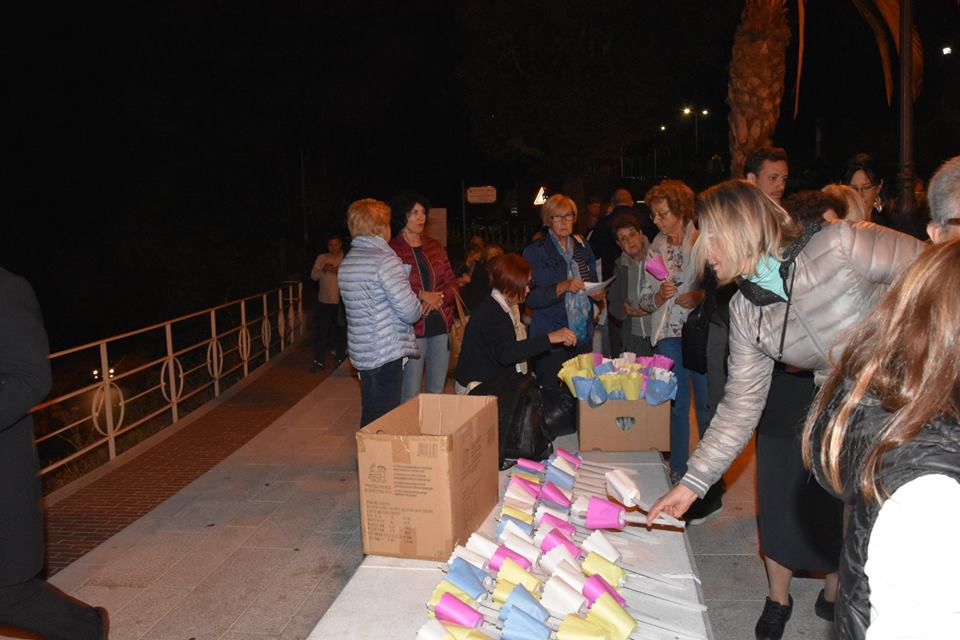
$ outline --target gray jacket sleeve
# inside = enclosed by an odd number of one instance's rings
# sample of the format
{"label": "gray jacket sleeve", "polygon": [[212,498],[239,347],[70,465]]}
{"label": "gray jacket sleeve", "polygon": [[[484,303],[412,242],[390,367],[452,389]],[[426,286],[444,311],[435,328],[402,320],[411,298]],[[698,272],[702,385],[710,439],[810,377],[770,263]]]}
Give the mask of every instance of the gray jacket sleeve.
{"label": "gray jacket sleeve", "polygon": [[749,320],[748,303],[739,293],[733,299],[730,306],[731,324],[729,341],[728,376],[723,395],[713,419],[688,463],[688,471],[680,482],[701,497],[721,476],[750,440],[764,408],[769,390],[774,361],[759,349],[756,343],[756,326]]}
{"label": "gray jacket sleeve", "polygon": [[841,229],[841,247],[853,268],[869,281],[878,284],[888,285],[912,264],[927,245],[914,237],[868,222],[858,222],[851,225],[844,225]]}
{"label": "gray jacket sleeve", "polygon": [[395,255],[390,255],[380,263],[380,275],[388,302],[393,310],[402,321],[412,325],[421,317],[422,309],[419,299],[410,286],[409,279],[403,268],[401,259]]}

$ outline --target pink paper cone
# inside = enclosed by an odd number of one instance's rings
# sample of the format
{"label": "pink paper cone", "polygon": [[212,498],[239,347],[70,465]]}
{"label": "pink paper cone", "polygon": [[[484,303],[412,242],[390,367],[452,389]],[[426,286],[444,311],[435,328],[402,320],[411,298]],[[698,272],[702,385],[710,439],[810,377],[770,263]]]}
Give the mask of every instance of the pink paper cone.
{"label": "pink paper cone", "polygon": [[556,455],[566,460],[570,463],[576,468],[579,469],[582,461],[579,457],[561,447],[556,448]]}
{"label": "pink paper cone", "polygon": [[626,606],[626,600],[598,574],[588,577],[584,584],[582,593],[587,599],[588,603],[592,606],[595,600],[604,593],[606,593],[613,597],[621,606]]}
{"label": "pink paper cone", "polygon": [[544,552],[548,552],[556,546],[561,545],[565,547],[575,559],[580,553],[580,549],[559,530],[553,529],[544,537],[541,548]]}
{"label": "pink paper cone", "polygon": [[513,560],[519,565],[526,570],[530,569],[532,565],[530,561],[520,554],[506,547],[501,545],[491,557],[489,563],[489,567],[495,571],[499,571],[505,559],[509,558]]}
{"label": "pink paper cone", "polygon": [[477,628],[483,623],[483,615],[468,605],[462,602],[452,595],[444,592],[434,610],[437,619],[449,622],[471,628]]}
{"label": "pink paper cone", "polygon": [[658,254],[652,258],[647,260],[645,266],[646,271],[652,276],[658,280],[663,280],[669,276],[669,271],[663,261],[663,257]]}
{"label": "pink paper cone", "polygon": [[517,466],[527,470],[532,471],[538,473],[543,473],[545,470],[545,464],[524,458],[517,458]]}
{"label": "pink paper cone", "polygon": [[549,526],[559,530],[567,536],[571,536],[576,532],[576,528],[568,522],[564,521],[550,513],[545,513],[542,518],[540,526]]}
{"label": "pink paper cone", "polygon": [[596,497],[590,497],[586,517],[586,527],[592,529],[615,529],[619,530],[624,528],[623,518],[624,508],[607,500]]}
{"label": "pink paper cone", "polygon": [[568,508],[572,505],[570,500],[553,482],[548,482],[541,488],[541,500],[545,500],[564,508]]}
{"label": "pink paper cone", "polygon": [[539,497],[540,491],[540,486],[530,482],[518,476],[511,476],[509,484],[514,485],[519,487],[532,497],[535,498]]}

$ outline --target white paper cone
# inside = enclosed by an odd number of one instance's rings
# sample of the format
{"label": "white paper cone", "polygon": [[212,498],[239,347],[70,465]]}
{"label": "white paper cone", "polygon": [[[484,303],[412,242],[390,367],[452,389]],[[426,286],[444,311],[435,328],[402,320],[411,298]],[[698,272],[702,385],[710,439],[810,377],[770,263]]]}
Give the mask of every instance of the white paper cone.
{"label": "white paper cone", "polygon": [[560,578],[578,593],[582,593],[583,587],[586,581],[586,577],[567,562],[560,562],[557,567],[553,575]]}
{"label": "white paper cone", "polygon": [[536,498],[531,496],[520,488],[515,485],[508,485],[503,497],[512,501],[516,504],[522,504],[526,506],[526,509],[532,509],[536,502]]}
{"label": "white paper cone", "polygon": [[585,518],[589,504],[589,498],[585,496],[579,496],[573,503],[570,510],[571,514],[572,515],[579,518]]}
{"label": "white paper cone", "polygon": [[581,546],[586,553],[594,552],[613,563],[619,562],[621,558],[621,554],[606,537],[604,533],[600,530],[596,530],[584,540]]}
{"label": "white paper cone", "polygon": [[636,506],[636,501],[639,497],[639,489],[631,477],[626,474],[623,470],[617,469],[618,470],[608,471],[605,475],[608,490],[611,490],[615,496],[624,506],[629,507]]}
{"label": "white paper cone", "polygon": [[541,503],[537,508],[535,515],[535,521],[537,525],[539,525],[544,514],[549,513],[564,521],[569,521],[570,517],[567,511],[545,505]]}
{"label": "white paper cone", "polygon": [[546,575],[553,575],[557,570],[561,563],[565,563],[569,566],[579,571],[581,566],[564,545],[558,545],[546,553],[541,555],[539,565],[542,571]]}
{"label": "white paper cone", "polygon": [[518,510],[532,515],[534,511],[534,505],[535,503],[518,500],[508,496],[505,496],[502,501],[502,506],[508,506]]}
{"label": "white paper cone", "polygon": [[540,602],[552,616],[561,620],[570,614],[579,613],[586,604],[586,599],[561,578],[552,576],[545,584]]}
{"label": "white paper cone", "polygon": [[446,640],[449,636],[448,632],[439,620],[434,618],[427,621],[418,631],[416,636],[416,640]]}
{"label": "white paper cone", "polygon": [[500,546],[495,542],[479,533],[472,533],[467,541],[466,548],[489,560]]}
{"label": "white paper cone", "polygon": [[573,477],[577,475],[577,469],[565,459],[559,456],[556,456],[551,463],[553,467]]}
{"label": "white paper cone", "polygon": [[537,564],[540,554],[539,548],[527,541],[506,531],[501,539],[507,548],[519,554],[528,560],[533,565]]}
{"label": "white paper cone", "polygon": [[524,531],[512,520],[507,520],[505,525],[503,527],[501,534],[501,541],[503,541],[503,535],[509,532],[511,534],[534,545],[535,541],[534,538],[530,536]]}
{"label": "white paper cone", "polygon": [[454,549],[450,557],[447,562],[448,565],[452,564],[454,558],[460,558],[474,566],[482,570],[486,570],[488,560],[478,553],[469,549],[466,547],[458,544]]}

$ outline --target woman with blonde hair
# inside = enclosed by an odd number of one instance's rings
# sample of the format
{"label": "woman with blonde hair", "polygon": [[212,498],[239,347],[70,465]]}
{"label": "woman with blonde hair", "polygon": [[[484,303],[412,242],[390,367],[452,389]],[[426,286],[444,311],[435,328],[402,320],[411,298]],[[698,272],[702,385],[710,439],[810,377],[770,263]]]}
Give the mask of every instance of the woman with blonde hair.
{"label": "woman with blonde hair", "polygon": [[359,372],[361,387],[362,427],[401,404],[402,360],[419,354],[412,324],[421,317],[425,308],[412,289],[400,259],[387,243],[390,238],[390,207],[381,201],[368,198],[353,202],[348,208],[347,221],[352,240],[352,247],[341,263],[337,276],[346,313],[349,356],[353,365]]}
{"label": "woman with blonde hair", "polygon": [[547,232],[524,249],[523,258],[529,263],[532,273],[532,281],[526,304],[532,311],[530,337],[544,336],[566,326],[576,335],[576,345],[572,347],[556,344],[547,352],[536,358],[533,363],[538,380],[544,385],[554,385],[558,383],[556,376],[560,369],[563,361],[579,353],[590,352],[594,332],[592,303],[605,298],[603,290],[589,296],[585,290],[585,282],[597,282],[596,260],[589,244],[572,231],[577,218],[577,207],[573,200],[562,194],[554,194],[541,206],[541,216]]}
{"label": "woman with blonde hair", "polygon": [[868,212],[864,209],[864,205],[862,199],[856,191],[847,185],[843,184],[830,184],[823,187],[822,191],[827,194],[843,201],[846,206],[846,211],[844,215],[839,217],[850,222],[855,222],[863,220],[869,221]]}
{"label": "woman with blonde hair", "polygon": [[822,486],[853,505],[842,555],[836,626],[839,638],[960,638],[960,602],[954,582],[960,568],[955,539],[960,525],[960,376],[960,239],[931,248],[899,278],[865,320],[851,331],[847,347],[818,395],[804,432],[803,449],[805,458]]}
{"label": "woman with blonde hair", "polygon": [[[784,210],[753,185],[743,180],[732,180],[713,186],[701,194],[697,205],[701,230],[695,254],[700,272],[710,263],[720,283],[737,281],[740,290],[730,301],[730,328],[727,384],[715,415],[688,464],[687,473],[674,488],[654,504],[647,517],[654,518],[662,511],[678,518],[718,480],[749,441],[764,410],[775,362],[824,375],[829,368],[828,359],[837,337],[865,316],[888,286],[920,253],[925,245],[908,236],[867,223],[820,225],[817,221],[800,227]],[[770,580],[771,592],[755,631],[758,638],[780,638],[792,611],[793,599],[783,588],[790,581]]]}

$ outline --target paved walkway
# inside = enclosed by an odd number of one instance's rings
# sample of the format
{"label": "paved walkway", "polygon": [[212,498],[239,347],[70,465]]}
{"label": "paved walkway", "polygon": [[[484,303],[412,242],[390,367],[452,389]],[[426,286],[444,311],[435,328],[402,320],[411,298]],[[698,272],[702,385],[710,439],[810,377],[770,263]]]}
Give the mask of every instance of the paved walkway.
{"label": "paved walkway", "polygon": [[[359,420],[359,385],[344,366],[325,379],[306,373],[310,353],[302,344],[259,378],[199,421],[53,508],[49,518],[61,532],[50,548],[62,561],[81,547],[70,538],[104,542],[55,574],[50,582],[86,601],[109,608],[114,640],[304,640],[361,561],[354,436]],[[689,531],[717,640],[750,639],[765,596],[765,580],[756,545],[753,456],[750,450],[727,478],[730,487],[722,516]],[[785,639],[830,639],[829,626],[814,616],[812,609],[820,583],[798,579],[793,590],[796,606]],[[128,518],[143,514],[126,526],[99,505],[113,501]],[[137,466],[142,473],[154,473],[153,482],[123,477]],[[66,514],[87,527],[73,535]],[[216,426],[206,426],[207,417],[222,421]],[[151,472],[153,466],[168,469],[169,473]]]}

